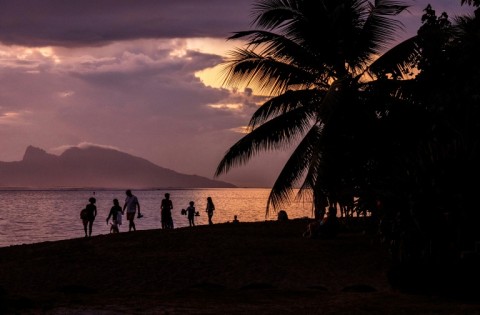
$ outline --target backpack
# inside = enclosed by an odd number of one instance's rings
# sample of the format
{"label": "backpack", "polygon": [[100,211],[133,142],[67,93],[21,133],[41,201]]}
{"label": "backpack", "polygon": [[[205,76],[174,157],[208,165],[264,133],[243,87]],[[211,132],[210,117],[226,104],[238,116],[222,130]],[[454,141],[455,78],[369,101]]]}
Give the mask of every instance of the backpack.
{"label": "backpack", "polygon": [[82,220],[86,220],[87,218],[87,211],[86,209],[82,209],[80,212],[80,217]]}

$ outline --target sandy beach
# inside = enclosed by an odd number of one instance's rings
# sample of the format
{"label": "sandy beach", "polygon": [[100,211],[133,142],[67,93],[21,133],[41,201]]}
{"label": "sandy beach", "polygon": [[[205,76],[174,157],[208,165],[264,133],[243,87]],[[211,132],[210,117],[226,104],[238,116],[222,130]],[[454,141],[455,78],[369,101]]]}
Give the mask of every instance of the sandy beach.
{"label": "sandy beach", "polygon": [[0,248],[0,313],[11,314],[408,314],[480,314],[480,304],[437,296],[403,293],[389,285],[387,274],[390,264],[388,252],[375,235],[364,234],[359,230],[345,230],[334,240],[302,238],[308,219],[283,222],[273,221],[235,224],[229,223],[170,230],[153,230],[104,235],[94,237]]}

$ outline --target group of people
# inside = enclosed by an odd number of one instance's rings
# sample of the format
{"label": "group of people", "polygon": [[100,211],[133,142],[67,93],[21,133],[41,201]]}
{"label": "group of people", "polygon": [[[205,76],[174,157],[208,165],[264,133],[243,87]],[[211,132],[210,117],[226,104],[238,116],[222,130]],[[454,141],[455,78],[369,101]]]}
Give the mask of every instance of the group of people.
{"label": "group of people", "polygon": [[[199,212],[196,211],[195,205],[194,201],[189,201],[189,205],[186,209],[182,209],[182,214],[187,215],[187,217],[189,222],[189,226],[195,226],[195,216],[199,216]],[[208,218],[209,225],[212,225],[213,223],[212,219],[215,208],[214,204],[211,197],[207,197],[207,203],[206,210]]]}
{"label": "group of people", "polygon": [[[173,204],[170,198],[170,194],[165,192],[165,197],[161,203],[161,221],[163,229],[172,229],[174,228],[172,214],[171,212],[173,208]],[[198,216],[199,214],[196,210],[194,201],[190,201],[189,205],[186,209],[182,209],[181,213],[187,216],[189,222],[189,226],[195,226],[195,216]],[[206,212],[207,212],[209,225],[213,225],[212,218],[214,213],[215,207],[211,197],[207,197],[207,201]]]}
{"label": "group of people", "polygon": [[[106,219],[106,223],[109,224],[110,219],[112,220],[111,224],[110,233],[119,233],[119,227],[122,223],[122,215],[126,212],[126,217],[129,222],[129,231],[135,231],[136,227],[134,221],[136,213],[138,218],[144,217],[141,213],[140,204],[137,197],[132,194],[131,190],[126,190],[126,197],[123,209],[120,205],[118,199],[113,199],[113,204]],[[85,237],[90,237],[92,234],[93,223],[97,215],[96,198],[94,197],[89,197],[89,203],[81,213],[81,217],[83,224],[85,235]]]}
{"label": "group of people", "polygon": [[[135,221],[135,217],[140,218],[144,216],[141,213],[139,199],[134,195],[133,195],[131,190],[126,190],[126,198],[122,209],[119,203],[118,199],[113,199],[113,204],[106,219],[107,225],[111,219],[111,224],[110,233],[119,233],[119,227],[122,223],[122,215],[126,212],[126,217],[129,223],[129,231],[136,231]],[[90,237],[92,234],[93,223],[97,215],[96,198],[90,196],[89,203],[81,213],[81,217],[84,227],[85,237]],[[169,193],[165,193],[164,198],[161,202],[161,223],[162,229],[173,229],[174,226],[172,214],[173,204]],[[194,217],[200,214],[195,209],[194,202],[190,201],[189,205],[186,210],[182,209],[188,217],[190,227],[191,226],[195,226]],[[209,225],[213,224],[212,219],[215,208],[211,197],[207,197],[207,201],[206,212],[207,212]]]}

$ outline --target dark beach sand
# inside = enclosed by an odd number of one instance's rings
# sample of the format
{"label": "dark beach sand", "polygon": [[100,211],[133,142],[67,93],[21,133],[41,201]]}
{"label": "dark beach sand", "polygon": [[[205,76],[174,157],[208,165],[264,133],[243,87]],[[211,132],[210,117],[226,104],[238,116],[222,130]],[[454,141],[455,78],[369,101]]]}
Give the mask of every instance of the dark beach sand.
{"label": "dark beach sand", "polygon": [[375,237],[352,231],[344,231],[334,240],[306,239],[301,237],[308,221],[302,219],[283,222],[242,223],[235,225],[229,223],[171,230],[154,230],[96,236],[89,239],[77,239],[0,248],[0,313],[15,314],[305,314],[480,314],[480,304],[435,296],[406,294],[391,288],[386,278],[390,257]]}

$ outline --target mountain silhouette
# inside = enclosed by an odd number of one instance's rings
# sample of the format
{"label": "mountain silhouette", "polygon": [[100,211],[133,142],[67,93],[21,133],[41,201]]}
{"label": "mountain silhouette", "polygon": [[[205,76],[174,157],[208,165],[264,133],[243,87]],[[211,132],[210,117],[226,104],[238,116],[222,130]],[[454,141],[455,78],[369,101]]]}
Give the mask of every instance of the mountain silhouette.
{"label": "mountain silhouette", "polygon": [[112,149],[108,149],[94,146],[83,148],[72,147],[59,156],[50,154],[39,148],[28,146],[22,160],[11,162],[0,162],[0,187],[5,188],[47,189],[84,188],[127,189],[192,188],[231,188],[236,186],[229,183],[213,180],[202,176],[182,174],[156,165],[145,159]]}

